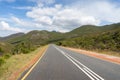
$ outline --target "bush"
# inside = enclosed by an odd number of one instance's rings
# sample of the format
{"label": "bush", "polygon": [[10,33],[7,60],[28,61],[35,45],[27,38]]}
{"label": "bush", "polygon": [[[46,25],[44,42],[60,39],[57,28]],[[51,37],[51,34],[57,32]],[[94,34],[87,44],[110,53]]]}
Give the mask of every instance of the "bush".
{"label": "bush", "polygon": [[20,43],[15,45],[12,51],[13,56],[14,55],[17,54],[21,54],[21,53],[25,54],[30,52],[36,49],[35,46],[28,42],[22,42]]}
{"label": "bush", "polygon": [[6,59],[10,58],[11,55],[9,54],[5,54],[4,57],[4,59]]}
{"label": "bush", "polygon": [[0,66],[5,63],[5,62],[4,58],[0,57]]}
{"label": "bush", "polygon": [[23,54],[29,53],[31,51],[25,48],[22,48],[21,51]]}
{"label": "bush", "polygon": [[0,46],[0,52],[3,52],[2,48]]}

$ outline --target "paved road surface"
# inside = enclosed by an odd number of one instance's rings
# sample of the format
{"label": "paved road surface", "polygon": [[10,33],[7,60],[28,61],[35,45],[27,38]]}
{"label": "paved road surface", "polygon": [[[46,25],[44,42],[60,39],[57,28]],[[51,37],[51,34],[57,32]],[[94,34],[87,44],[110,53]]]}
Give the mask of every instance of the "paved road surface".
{"label": "paved road surface", "polygon": [[113,63],[102,60],[81,54],[75,52],[62,48],[55,45],[49,45],[49,46],[41,60],[40,60],[34,68],[29,71],[28,75],[23,75],[25,76],[21,79],[24,80],[24,79],[27,80],[120,80],[120,65],[118,64]]}

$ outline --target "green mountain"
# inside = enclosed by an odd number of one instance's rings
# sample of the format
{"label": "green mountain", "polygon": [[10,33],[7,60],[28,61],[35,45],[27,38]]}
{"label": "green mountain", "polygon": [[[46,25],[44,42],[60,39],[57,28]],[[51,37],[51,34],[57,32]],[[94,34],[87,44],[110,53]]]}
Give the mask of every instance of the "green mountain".
{"label": "green mountain", "polygon": [[[73,44],[76,45],[80,46],[78,45],[79,43],[81,46],[80,41],[81,41],[80,38],[87,37],[89,37],[85,39],[94,38],[96,37],[99,38],[106,35],[106,36],[108,35],[112,35],[108,37],[110,37],[114,34],[116,33],[120,34],[118,33],[120,30],[120,23],[116,23],[118,24],[114,24],[102,26],[86,25],[82,26],[71,31],[66,33],[62,33],[54,31],[51,32],[49,31],[44,30],[40,31],[37,30],[31,31],[25,34],[23,33],[19,33],[15,34],[5,37],[0,38],[0,41],[3,41],[4,43],[8,43],[12,45],[15,49],[12,50],[18,53],[22,51],[25,52],[29,52],[29,50],[33,50],[34,46],[36,48],[38,46],[39,46],[51,43],[62,42],[62,43],[66,41],[69,42],[72,40],[72,42],[76,42],[75,39],[76,39],[78,43],[78,44],[77,44]],[[26,48],[26,49],[25,51],[22,47]],[[111,37],[110,39],[112,40]],[[88,42],[89,44],[89,41]]]}
{"label": "green mountain", "polygon": [[43,45],[47,43],[53,42],[58,40],[61,39],[62,35],[62,33],[53,31],[54,32],[44,31],[46,30],[41,31],[35,30],[34,31],[30,31],[30,32],[21,36],[18,36],[13,38],[9,38],[9,40],[4,40],[7,41],[9,43],[13,44],[17,44],[21,42],[28,42],[28,41],[33,44],[36,45]]}
{"label": "green mountain", "polygon": [[116,23],[118,24],[114,24],[102,26],[86,25],[82,26],[71,31],[65,34],[68,36],[74,37],[77,36],[77,37],[80,36],[86,36],[95,35],[105,32],[109,32],[116,31],[120,29],[120,23]]}
{"label": "green mountain", "polygon": [[76,37],[69,38],[64,40],[57,43],[59,45],[67,46],[71,47],[80,48],[91,50],[106,50],[111,51],[120,52],[120,23],[116,24],[101,26],[96,26],[88,25],[80,27],[72,31],[67,33],[67,35],[75,36]]}
{"label": "green mountain", "polygon": [[102,26],[86,25],[82,26],[71,31],[66,33],[62,33],[54,31],[50,32],[45,30],[41,31],[36,30],[32,31],[31,31],[28,33],[27,34],[21,33],[14,34],[6,37],[0,38],[0,41],[4,41],[12,44],[18,43],[24,41],[29,41],[33,43],[34,44],[38,44],[36,45],[43,44],[59,41],[62,40],[69,38],[79,37],[86,36],[93,36],[106,32],[112,32],[116,31],[120,29],[120,23],[116,23],[118,24],[114,24]]}
{"label": "green mountain", "polygon": [[17,34],[13,34],[5,37],[0,37],[0,41],[9,41],[11,39],[20,37],[24,35],[24,33],[15,33]]}
{"label": "green mountain", "polygon": [[29,41],[33,44],[40,45],[40,44],[44,44],[58,41],[70,38],[78,37],[87,36],[93,36],[106,32],[112,32],[116,31],[120,29],[120,23],[116,23],[118,24],[114,24],[102,26],[86,25],[82,26],[71,31],[66,33],[62,33],[54,31],[50,32],[45,30],[41,31],[35,30],[28,33],[27,34],[21,33],[14,34],[6,37],[0,38],[0,41],[4,41],[12,44],[15,44],[20,42]]}

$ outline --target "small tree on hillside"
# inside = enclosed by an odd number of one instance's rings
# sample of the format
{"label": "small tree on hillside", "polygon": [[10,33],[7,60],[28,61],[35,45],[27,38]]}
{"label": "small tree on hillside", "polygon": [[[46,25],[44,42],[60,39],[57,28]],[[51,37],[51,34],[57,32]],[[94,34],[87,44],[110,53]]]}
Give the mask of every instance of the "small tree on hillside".
{"label": "small tree on hillside", "polygon": [[0,52],[3,52],[2,48],[0,46]]}

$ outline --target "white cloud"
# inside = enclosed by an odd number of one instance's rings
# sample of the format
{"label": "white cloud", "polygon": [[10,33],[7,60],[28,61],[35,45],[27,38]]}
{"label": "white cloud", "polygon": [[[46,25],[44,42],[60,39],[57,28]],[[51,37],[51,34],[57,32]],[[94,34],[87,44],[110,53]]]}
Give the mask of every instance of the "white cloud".
{"label": "white cloud", "polygon": [[30,6],[20,6],[18,7],[11,7],[14,9],[25,10],[29,10],[33,8]]}
{"label": "white cloud", "polygon": [[39,28],[43,28],[44,27],[40,24],[42,23],[38,23],[30,20],[29,21],[18,18],[19,17],[12,16],[11,18],[15,25],[16,24],[18,26],[24,27],[27,28],[34,27],[35,29],[35,27]]}
{"label": "white cloud", "polygon": [[[21,19],[12,15],[11,19],[12,19],[13,22],[15,22],[15,25],[24,27],[28,29],[30,27],[34,27],[31,29],[39,29],[43,30],[41,29],[52,30],[50,31],[55,30],[63,32],[71,30],[78,27],[82,25],[92,24],[93,25],[101,25],[101,23],[108,22],[113,23],[120,22],[120,14],[119,16],[120,11],[120,7],[115,3],[113,3],[109,0],[76,0],[72,0],[73,3],[71,4],[67,3],[69,4],[64,5],[61,3],[62,4],[57,4],[56,5],[55,0],[27,0],[30,1],[35,2],[37,5],[33,7],[31,6],[26,6],[14,7],[12,8],[18,9],[22,9],[29,10],[26,12],[26,16],[29,18],[27,20]],[[70,1],[68,0],[67,0],[68,2]]]}
{"label": "white cloud", "polygon": [[[43,5],[46,4],[48,0],[39,0],[37,3],[39,4],[38,5],[32,8],[30,12],[29,10],[26,14],[27,16],[28,17],[34,20],[34,22],[36,22],[40,24],[45,27],[47,27],[50,31],[50,29],[62,31],[66,31],[71,30],[82,25],[88,25],[86,24],[96,25],[100,25],[106,22],[111,23],[115,23],[120,22],[120,17],[119,12],[120,14],[120,8],[117,3],[110,2],[112,1],[110,0],[92,0],[94,1],[88,0],[77,0],[75,1],[71,4],[64,5],[60,4],[56,4],[52,7]],[[51,0],[51,2],[53,1],[54,3],[54,0]],[[42,4],[42,6],[38,6]],[[41,3],[38,3],[39,1]],[[36,0],[31,0],[34,1]]]}
{"label": "white cloud", "polygon": [[11,19],[16,23],[20,25],[25,26],[28,24],[18,18],[14,16],[12,16]]}
{"label": "white cloud", "polygon": [[0,21],[6,21],[10,22],[12,20],[8,20],[10,19],[4,17],[0,17]]}
{"label": "white cloud", "polygon": [[87,1],[83,3],[82,1],[82,3],[79,1],[71,5],[71,7],[77,8],[88,15],[90,15],[98,19],[102,22],[104,21],[114,23],[120,22],[120,17],[119,12],[120,14],[120,8],[118,3],[112,2],[109,0],[95,0],[91,2],[92,1],[88,0]]}
{"label": "white cloud", "polygon": [[[120,14],[119,16],[120,11],[120,7],[116,7],[118,6],[113,4],[114,3],[104,2],[98,2],[100,3],[96,3],[97,8],[95,9],[97,9],[97,13],[95,14],[94,15],[100,19],[104,21],[106,21],[114,23],[120,22]],[[100,5],[101,3],[102,5],[103,6]],[[101,15],[102,15],[102,16],[101,17]]]}
{"label": "white cloud", "polygon": [[8,31],[21,32],[23,32],[23,29],[12,27],[6,22],[5,21],[1,21],[0,24],[1,28],[2,26],[1,30]]}
{"label": "white cloud", "polygon": [[98,20],[94,18],[96,17],[90,16],[85,16],[81,18],[81,25],[91,24],[92,25],[99,25],[100,23],[100,21]]}
{"label": "white cloud", "polygon": [[38,18],[42,16],[49,16],[47,17],[52,16],[53,16],[61,9],[62,5],[56,5],[53,7],[38,7],[38,6],[33,8],[31,11],[27,12],[27,16],[33,18]]}
{"label": "white cloud", "polygon": [[58,12],[61,8],[62,5],[55,5],[55,7],[43,7],[45,8],[39,7],[35,7],[31,10],[33,11],[27,12],[27,14],[26,15],[31,18],[35,20],[34,21],[41,23],[41,24],[52,25],[53,20],[52,16],[53,17],[57,14],[55,13],[59,13]]}
{"label": "white cloud", "polygon": [[[98,25],[99,23],[99,19],[98,21],[95,17],[87,15],[84,13],[83,13],[77,9],[72,8],[68,7],[65,7],[59,4],[57,4],[52,7],[38,7],[38,6],[33,8],[32,10],[26,13],[26,15],[34,20],[34,21],[39,23],[46,27],[48,27],[48,30],[49,28],[48,26],[50,26],[51,29],[57,29],[59,28],[59,32],[60,31],[66,31],[68,30],[66,29],[70,29],[70,30],[81,25],[89,24]],[[59,27],[58,28],[55,28],[55,27]],[[64,30],[65,28],[66,30]],[[52,25],[52,28],[51,27]]]}
{"label": "white cloud", "polygon": [[89,16],[84,13],[83,13],[77,9],[73,9],[67,8],[65,9],[64,9],[58,12],[56,16],[54,16],[53,21],[54,21],[53,24],[60,27],[61,26],[66,29],[72,29],[76,27],[80,27],[79,26],[88,24],[97,25],[99,24],[99,21],[92,16]]}
{"label": "white cloud", "polygon": [[14,16],[11,17],[11,18],[15,23],[16,24],[20,26],[30,27],[33,26],[32,23],[29,22],[18,18]]}
{"label": "white cloud", "polygon": [[52,4],[56,1],[54,0],[27,0],[29,1],[36,2],[38,5],[41,4],[45,5],[46,3],[46,5],[51,4]]}

